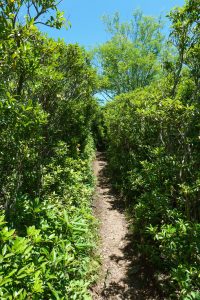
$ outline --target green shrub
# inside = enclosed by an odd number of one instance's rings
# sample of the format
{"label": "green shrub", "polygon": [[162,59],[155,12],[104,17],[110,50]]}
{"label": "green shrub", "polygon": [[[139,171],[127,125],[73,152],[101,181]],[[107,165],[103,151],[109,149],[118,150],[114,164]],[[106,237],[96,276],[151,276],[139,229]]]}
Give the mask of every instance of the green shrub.
{"label": "green shrub", "polygon": [[[90,158],[76,160],[66,156],[68,155],[60,152],[65,146],[60,144],[55,151],[58,157],[54,157],[53,161],[45,171],[43,182],[45,195],[42,201],[38,198],[31,200],[26,196],[19,197],[17,201],[15,214],[16,218],[12,217],[13,225],[8,227],[8,225],[3,214],[1,212],[0,255],[0,291],[1,299],[90,299],[88,292],[88,287],[91,282],[93,277],[92,273],[95,262],[91,256],[95,246],[94,239],[95,232],[94,227],[95,221],[91,211],[90,204],[93,191],[93,185],[91,173],[91,156],[92,152],[90,146]],[[62,167],[57,164],[63,160]]]}
{"label": "green shrub", "polygon": [[159,270],[168,273],[174,290],[181,299],[193,292],[198,294],[200,288],[199,283],[199,270],[200,239],[199,222],[200,218],[199,201],[199,114],[199,104],[192,105],[184,104],[178,99],[165,98],[162,93],[163,88],[153,85],[145,89],[137,90],[128,94],[123,94],[115,98],[112,102],[108,103],[105,109],[105,119],[107,130],[109,166],[115,180],[115,184],[124,194],[128,201],[130,214],[133,221],[133,228],[137,242],[138,251]]}

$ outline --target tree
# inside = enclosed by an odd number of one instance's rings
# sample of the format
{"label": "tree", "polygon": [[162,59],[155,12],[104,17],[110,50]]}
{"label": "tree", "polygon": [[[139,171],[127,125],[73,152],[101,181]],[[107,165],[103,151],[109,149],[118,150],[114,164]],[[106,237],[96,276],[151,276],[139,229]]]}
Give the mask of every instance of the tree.
{"label": "tree", "polygon": [[[63,12],[60,12],[57,7],[59,2],[52,0],[20,0],[15,1],[13,0],[2,0],[0,3],[0,17],[1,21],[0,26],[2,36],[10,29],[16,29],[16,27],[20,25],[20,27],[25,26],[29,24],[40,24],[48,26],[57,28],[57,29],[61,28],[64,24],[65,20],[63,16]],[[25,17],[23,20],[20,16],[21,12],[25,13]]]}
{"label": "tree", "polygon": [[196,88],[193,96],[195,99],[199,99],[200,77],[200,25],[199,21],[200,17],[200,2],[195,0],[187,0],[184,6],[179,8],[176,8],[170,12],[169,17],[172,23],[172,30],[170,35],[171,41],[176,48],[178,53],[178,57],[174,66],[173,72],[174,76],[174,82],[172,90],[172,96],[175,96],[178,83],[180,82],[182,71],[184,66],[188,68],[190,72],[190,75],[193,79],[195,83]]}
{"label": "tree", "polygon": [[[32,76],[34,71],[38,66],[40,62],[38,58],[42,44],[41,34],[39,32],[36,25],[41,24],[59,29],[65,24],[65,19],[63,16],[63,12],[60,12],[57,7],[57,1],[53,0],[36,0],[38,1],[30,0],[20,0],[16,1],[10,0],[0,1],[0,61],[1,67],[0,74],[3,82],[0,82],[1,90],[8,90],[12,87],[12,79],[17,82],[15,85],[15,90],[13,92],[18,98],[22,95],[23,86],[28,77]],[[21,14],[25,14],[25,18],[20,18]],[[35,49],[32,52],[31,49]]]}
{"label": "tree", "polygon": [[100,89],[104,91],[106,94],[111,96],[126,92],[148,85],[157,75],[159,70],[159,66],[158,62],[162,47],[163,35],[162,37],[161,30],[162,26],[161,21],[154,18],[144,16],[141,11],[135,11],[133,14],[133,19],[129,22],[124,23],[120,22],[120,17],[118,13],[115,14],[113,18],[109,17],[104,17],[103,19],[108,31],[111,35],[111,39],[107,42],[100,46],[95,51],[95,56],[97,65],[98,63],[101,82]]}

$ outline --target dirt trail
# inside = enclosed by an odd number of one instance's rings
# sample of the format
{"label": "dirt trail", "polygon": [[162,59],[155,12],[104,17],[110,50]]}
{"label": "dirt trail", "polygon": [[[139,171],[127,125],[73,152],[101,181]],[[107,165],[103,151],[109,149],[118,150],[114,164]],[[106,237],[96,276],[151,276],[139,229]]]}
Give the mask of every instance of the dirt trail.
{"label": "dirt trail", "polygon": [[97,178],[97,186],[94,204],[94,211],[95,215],[100,221],[100,233],[101,243],[99,252],[102,262],[101,274],[99,282],[92,289],[92,294],[93,300],[99,300],[104,299],[111,300],[124,299],[122,300],[135,299],[133,300],[159,299],[156,295],[152,295],[152,282],[148,282],[148,278],[144,277],[147,270],[144,271],[139,258],[135,256],[132,246],[131,238],[128,232],[128,225],[125,219],[124,213],[123,202],[113,193],[106,170],[107,164],[103,153],[98,153],[94,165],[94,172]]}

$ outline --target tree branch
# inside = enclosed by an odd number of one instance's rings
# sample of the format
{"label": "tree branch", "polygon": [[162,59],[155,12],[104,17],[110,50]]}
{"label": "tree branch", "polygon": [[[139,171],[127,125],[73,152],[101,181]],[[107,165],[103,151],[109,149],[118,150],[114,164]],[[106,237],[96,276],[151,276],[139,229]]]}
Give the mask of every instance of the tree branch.
{"label": "tree branch", "polygon": [[36,22],[33,24],[36,24],[34,25],[39,24],[50,27],[50,28],[54,28],[52,26],[48,24],[41,21]]}

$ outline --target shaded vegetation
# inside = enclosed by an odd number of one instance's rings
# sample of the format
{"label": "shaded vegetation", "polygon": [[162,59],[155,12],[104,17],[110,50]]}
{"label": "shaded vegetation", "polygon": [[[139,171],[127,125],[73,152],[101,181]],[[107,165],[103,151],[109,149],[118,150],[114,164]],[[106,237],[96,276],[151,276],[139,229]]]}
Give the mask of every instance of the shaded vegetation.
{"label": "shaded vegetation", "polygon": [[[90,62],[91,55],[78,45],[72,45],[50,39],[39,31],[37,23],[59,29],[65,24],[63,13],[58,10],[56,1],[52,0],[7,0],[0,3],[0,210],[0,299],[92,299],[87,289],[96,276],[94,271],[98,265],[93,258],[95,243],[95,224],[90,205],[94,186],[91,166],[95,147],[107,150],[110,171],[115,185],[123,194],[132,223],[131,227],[140,258],[155,271],[157,278],[162,274],[169,290],[167,296],[171,299],[200,299],[200,224],[200,179],[199,168],[200,154],[199,95],[200,29],[199,25],[200,13],[199,1],[187,0],[183,7],[172,10],[168,16],[171,22],[171,31],[167,44],[162,34],[162,21],[145,16],[139,11],[134,12],[132,21],[122,24],[119,15],[103,18],[112,39],[94,50],[93,63],[98,65],[95,71]],[[101,108],[93,95],[98,92],[103,93],[106,99],[113,99]],[[20,20],[22,10],[27,15]]]}
{"label": "shaded vegetation", "polygon": [[[62,41],[57,42],[44,36],[35,25],[41,22],[52,27],[60,28],[64,21],[62,13],[57,10],[56,1],[1,1],[0,5],[1,21],[1,40],[0,49],[1,53],[0,112],[0,204],[1,208],[0,219],[0,299],[90,299],[88,287],[93,279],[95,263],[91,257],[95,244],[94,220],[90,206],[93,190],[93,179],[91,164],[94,154],[94,145],[91,133],[93,118],[97,105],[93,97],[96,84],[95,72],[91,67],[87,53],[79,45],[67,45]],[[27,9],[27,17],[22,21],[19,17],[19,11]]]}
{"label": "shaded vegetation", "polygon": [[199,42],[199,24],[198,24],[200,9],[198,1],[186,1],[185,6],[171,11],[169,17],[172,22],[171,33],[168,43],[171,43],[172,54],[168,53],[160,62],[163,71],[146,88],[134,89],[130,92],[118,95],[114,100],[106,104],[104,112],[107,137],[109,166],[113,177],[115,186],[121,191],[126,199],[127,207],[132,223],[132,228],[137,244],[137,251],[153,268],[157,274],[165,278],[169,293],[166,297],[182,299],[199,299],[200,295],[199,274],[200,235],[199,168],[200,135],[199,128],[199,76],[198,72]]}

